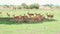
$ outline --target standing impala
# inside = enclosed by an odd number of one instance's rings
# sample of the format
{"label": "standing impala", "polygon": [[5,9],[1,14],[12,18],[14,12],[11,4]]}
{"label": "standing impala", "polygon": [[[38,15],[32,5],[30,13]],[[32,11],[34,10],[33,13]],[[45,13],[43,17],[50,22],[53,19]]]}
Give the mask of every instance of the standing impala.
{"label": "standing impala", "polygon": [[28,11],[28,14],[30,18],[34,16],[34,14],[33,13],[29,13]]}
{"label": "standing impala", "polygon": [[51,19],[55,16],[52,14],[47,14],[49,13],[46,14],[48,19]]}

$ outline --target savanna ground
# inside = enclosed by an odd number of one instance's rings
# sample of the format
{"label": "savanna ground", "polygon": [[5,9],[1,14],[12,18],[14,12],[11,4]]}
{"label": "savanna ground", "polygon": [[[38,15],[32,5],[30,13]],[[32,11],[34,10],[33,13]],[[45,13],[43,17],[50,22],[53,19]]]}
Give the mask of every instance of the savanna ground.
{"label": "savanna ground", "polygon": [[[45,13],[46,15],[46,13],[50,13],[54,14],[54,18],[53,19],[55,20],[41,22],[37,23],[32,23],[34,24],[30,23],[31,24],[27,23],[17,24],[15,22],[15,25],[14,22],[4,21],[0,21],[0,34],[60,34],[60,18],[59,20],[60,16],[60,10],[55,10],[53,11],[49,10],[45,10],[35,9],[29,10],[31,9],[26,10],[28,9],[24,10],[12,10],[14,11],[10,10],[0,10],[0,12],[2,12],[1,16],[0,14],[0,19],[1,17],[5,18],[3,17],[8,17],[6,14],[8,12],[12,15],[10,17],[14,17],[12,16],[13,14],[17,15],[21,15],[26,14],[27,16],[27,12],[34,13],[40,13],[44,15],[46,17]],[[8,24],[6,23],[11,23],[9,24]],[[13,23],[14,24],[10,24],[12,23]]]}

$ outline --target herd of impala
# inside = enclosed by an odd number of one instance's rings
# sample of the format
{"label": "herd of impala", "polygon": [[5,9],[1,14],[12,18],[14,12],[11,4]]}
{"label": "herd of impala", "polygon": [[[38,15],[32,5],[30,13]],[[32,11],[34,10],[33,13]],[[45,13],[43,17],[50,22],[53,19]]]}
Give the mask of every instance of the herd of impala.
{"label": "herd of impala", "polygon": [[[24,14],[23,16],[19,15],[19,16],[12,15],[14,16],[13,19],[14,20],[20,22],[24,21],[25,22],[30,22],[28,21],[37,22],[43,21],[47,18],[46,17],[39,13],[40,14],[34,13],[36,14],[31,13],[27,13],[27,15]],[[46,15],[48,19],[51,19],[55,16],[53,14],[49,14],[47,13]]]}
{"label": "herd of impala", "polygon": [[[46,17],[39,13],[40,14],[34,13],[36,14],[30,13],[28,12],[26,16],[25,13],[22,17],[22,15],[17,16],[13,15],[13,19],[14,21],[23,22],[21,21],[27,22],[32,21],[33,22],[37,22],[42,21],[46,19]],[[52,19],[54,16],[55,15],[51,14],[47,13],[46,15],[48,19]],[[10,17],[10,14],[8,13],[5,14]],[[3,13],[1,12],[0,12],[1,15]]]}

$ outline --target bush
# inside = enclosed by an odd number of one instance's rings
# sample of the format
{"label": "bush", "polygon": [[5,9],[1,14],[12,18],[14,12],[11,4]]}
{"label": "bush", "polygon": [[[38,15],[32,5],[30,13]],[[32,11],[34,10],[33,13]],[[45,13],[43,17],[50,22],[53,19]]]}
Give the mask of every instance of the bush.
{"label": "bush", "polygon": [[39,4],[35,3],[36,4],[32,4],[30,5],[30,9],[36,8],[34,9],[39,9]]}
{"label": "bush", "polygon": [[29,9],[29,8],[28,4],[27,6],[23,6],[24,9]]}
{"label": "bush", "polygon": [[39,4],[34,4],[34,8],[39,9]]}
{"label": "bush", "polygon": [[24,3],[22,3],[21,6],[26,9],[27,7],[28,9],[28,5]]}

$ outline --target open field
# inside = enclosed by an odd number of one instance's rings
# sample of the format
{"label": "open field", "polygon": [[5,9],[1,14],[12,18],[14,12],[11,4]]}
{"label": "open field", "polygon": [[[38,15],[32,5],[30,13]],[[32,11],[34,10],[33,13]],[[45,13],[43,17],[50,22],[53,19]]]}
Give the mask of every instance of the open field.
{"label": "open field", "polygon": [[1,16],[0,14],[0,18],[3,17],[8,17],[6,14],[8,12],[9,12],[11,16],[10,17],[14,17],[12,16],[13,14],[18,15],[22,15],[26,14],[27,16],[27,12],[34,13],[40,13],[44,15],[46,18],[46,15],[44,14],[49,13],[53,13],[54,14],[54,18],[52,18],[56,20],[54,21],[48,21],[37,23],[31,24],[33,23],[27,24],[28,23],[23,24],[25,23],[21,24],[13,24],[15,23],[11,24],[5,24],[7,23],[11,23],[13,22],[4,21],[0,21],[0,23],[3,23],[1,24],[0,25],[0,34],[60,34],[60,18],[59,20],[60,16],[60,11],[59,13],[60,10],[53,10],[55,11],[48,10],[44,10],[32,9],[34,10],[27,9],[29,10],[25,9],[27,10],[0,10],[0,12],[2,12]]}

